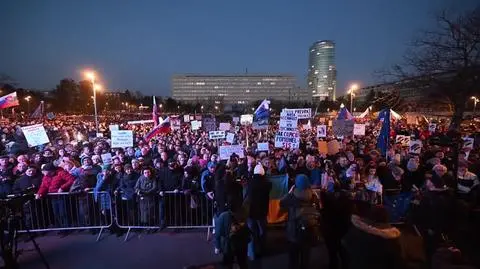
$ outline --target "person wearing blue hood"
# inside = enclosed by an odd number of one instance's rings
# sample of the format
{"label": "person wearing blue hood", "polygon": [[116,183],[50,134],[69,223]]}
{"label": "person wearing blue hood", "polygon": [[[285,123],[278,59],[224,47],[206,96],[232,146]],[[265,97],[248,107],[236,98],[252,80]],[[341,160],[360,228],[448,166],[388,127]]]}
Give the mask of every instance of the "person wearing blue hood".
{"label": "person wearing blue hood", "polygon": [[318,197],[313,191],[310,184],[310,180],[305,174],[298,174],[295,179],[295,184],[286,196],[281,199],[280,204],[281,208],[288,211],[288,217],[286,227],[287,239],[290,243],[289,250],[289,269],[303,269],[309,267],[311,248],[319,241],[320,231],[319,233],[320,202]]}

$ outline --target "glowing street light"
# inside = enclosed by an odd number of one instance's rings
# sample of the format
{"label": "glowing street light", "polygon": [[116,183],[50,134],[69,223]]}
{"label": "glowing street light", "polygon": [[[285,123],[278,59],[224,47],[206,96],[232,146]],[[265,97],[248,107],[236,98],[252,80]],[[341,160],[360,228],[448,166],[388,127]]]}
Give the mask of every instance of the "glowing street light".
{"label": "glowing street light", "polygon": [[99,127],[97,110],[96,93],[97,90],[101,90],[101,86],[95,84],[95,79],[96,77],[94,72],[92,71],[89,71],[85,72],[85,77],[90,80],[92,84],[93,96],[94,107],[95,121],[96,131],[98,134],[99,130]]}
{"label": "glowing street light", "polygon": [[23,99],[27,101],[27,115],[31,114],[30,113],[30,101],[32,97],[30,96],[31,95],[27,96]]}
{"label": "glowing street light", "polygon": [[355,92],[358,88],[358,85],[356,84],[352,84],[349,89],[348,93],[350,94],[350,111],[353,112],[353,100],[355,93]]}

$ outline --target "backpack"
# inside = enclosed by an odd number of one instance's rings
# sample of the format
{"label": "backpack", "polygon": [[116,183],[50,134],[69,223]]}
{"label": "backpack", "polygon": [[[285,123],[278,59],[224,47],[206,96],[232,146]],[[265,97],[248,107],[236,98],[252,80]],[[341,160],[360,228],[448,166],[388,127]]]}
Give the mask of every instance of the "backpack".
{"label": "backpack", "polygon": [[311,202],[303,202],[300,206],[295,208],[295,220],[294,218],[295,226],[295,236],[298,243],[302,244],[306,244],[313,245],[320,241],[320,232],[319,228],[320,222],[320,218],[319,205],[312,200]]}

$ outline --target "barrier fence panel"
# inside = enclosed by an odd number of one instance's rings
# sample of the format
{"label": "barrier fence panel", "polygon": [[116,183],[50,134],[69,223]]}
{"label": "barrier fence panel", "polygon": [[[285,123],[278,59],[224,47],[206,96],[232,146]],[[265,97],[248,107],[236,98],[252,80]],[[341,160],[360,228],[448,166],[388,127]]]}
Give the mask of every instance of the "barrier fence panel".
{"label": "barrier fence panel", "polygon": [[111,227],[113,223],[112,206],[110,195],[106,192],[101,192],[94,194],[92,191],[87,193],[83,192],[78,194],[66,193],[51,193],[40,199],[36,200],[30,200],[23,205],[23,210],[24,222],[19,232],[24,233],[28,231],[35,232],[62,231],[70,230],[93,229],[101,229],[96,240],[99,240],[103,229]]}
{"label": "barrier fence panel", "polygon": [[125,239],[127,242],[131,229],[158,229],[163,227],[176,229],[199,228],[208,228],[209,232],[213,224],[214,208],[214,204],[212,200],[208,199],[204,193],[163,192],[162,195],[156,194],[135,196],[128,199],[120,194],[116,196],[115,203],[115,213],[117,225],[121,228],[128,229]]}

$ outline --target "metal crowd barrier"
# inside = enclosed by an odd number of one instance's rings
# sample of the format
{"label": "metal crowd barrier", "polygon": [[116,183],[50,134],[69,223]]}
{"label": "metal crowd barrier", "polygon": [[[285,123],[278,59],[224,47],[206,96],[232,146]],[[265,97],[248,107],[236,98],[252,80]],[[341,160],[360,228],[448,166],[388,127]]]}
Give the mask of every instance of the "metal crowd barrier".
{"label": "metal crowd barrier", "polygon": [[163,195],[156,194],[134,196],[129,199],[127,199],[120,194],[115,197],[115,221],[119,228],[128,229],[124,241],[127,241],[130,233],[132,229],[154,229],[169,228],[178,229],[207,228],[209,238],[211,229],[213,226],[214,206],[214,202],[203,193],[189,193],[168,191],[163,193]]}
{"label": "metal crowd barrier", "polygon": [[33,232],[66,231],[71,230],[94,229],[100,229],[97,238],[98,242],[105,228],[110,228],[113,224],[112,206],[110,194],[107,192],[99,192],[95,194],[93,192],[83,193],[51,193],[40,199],[26,202],[23,206],[23,222],[19,231],[20,233]]}

